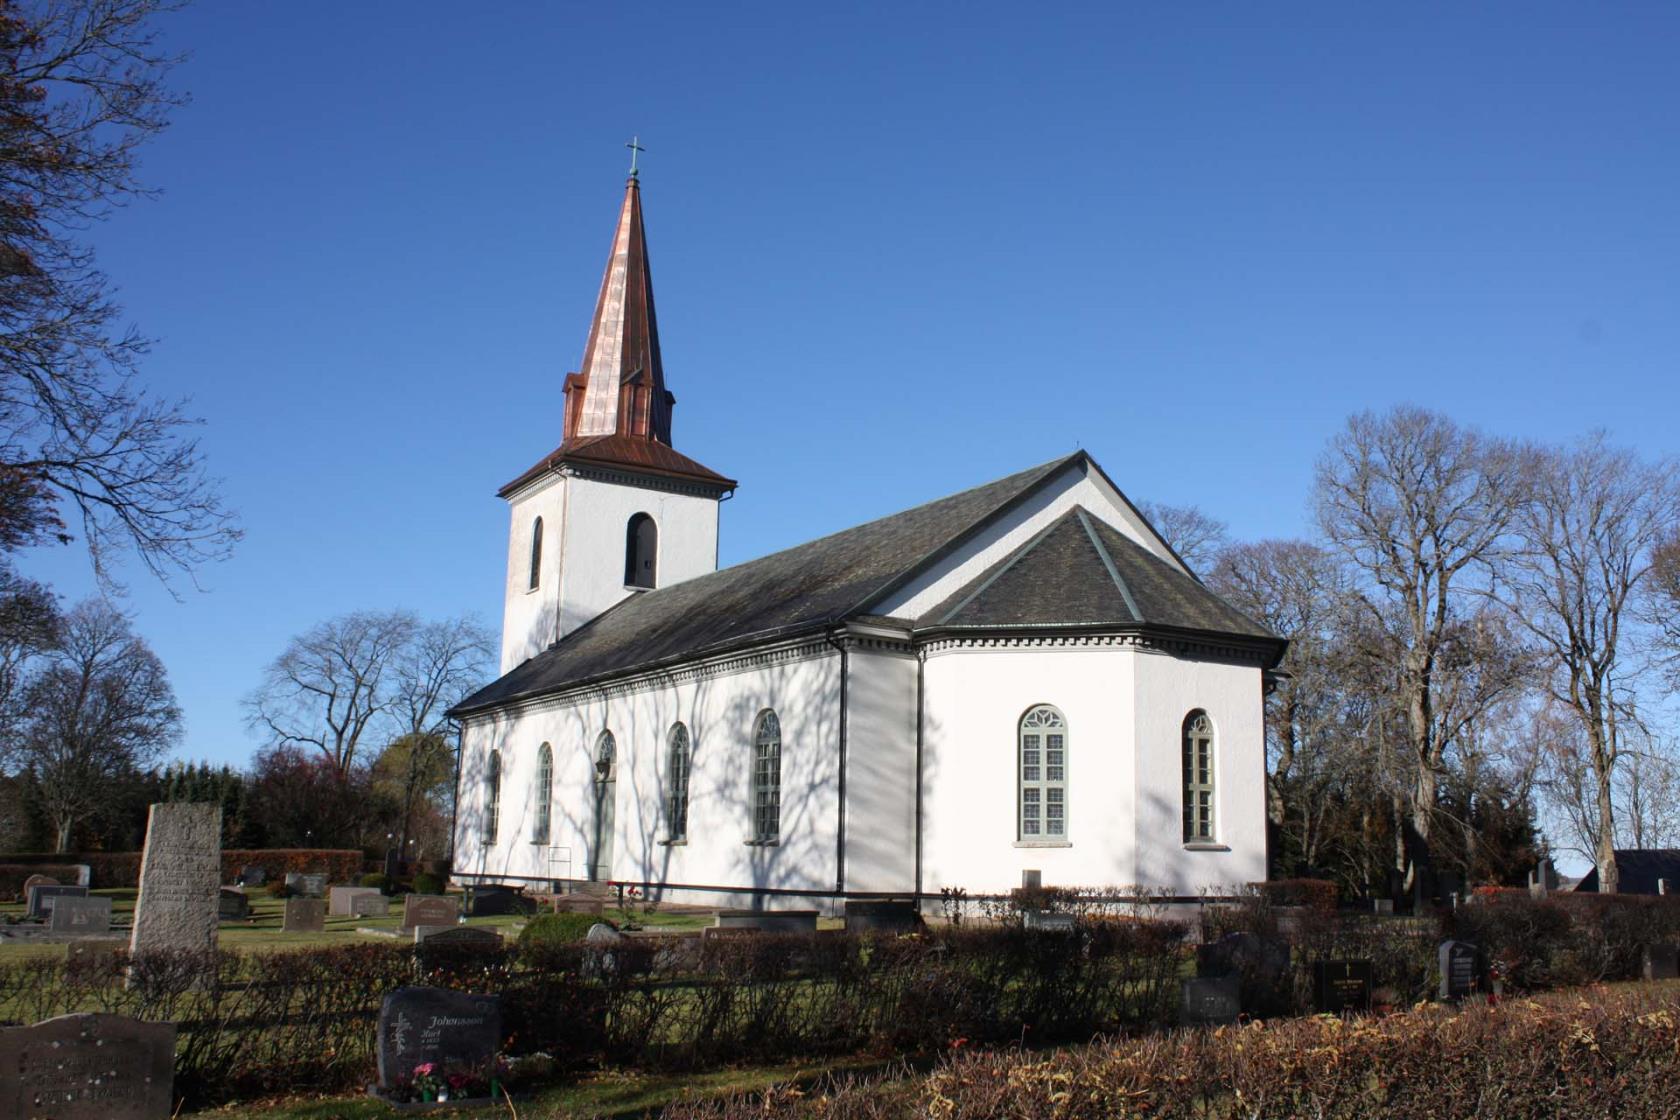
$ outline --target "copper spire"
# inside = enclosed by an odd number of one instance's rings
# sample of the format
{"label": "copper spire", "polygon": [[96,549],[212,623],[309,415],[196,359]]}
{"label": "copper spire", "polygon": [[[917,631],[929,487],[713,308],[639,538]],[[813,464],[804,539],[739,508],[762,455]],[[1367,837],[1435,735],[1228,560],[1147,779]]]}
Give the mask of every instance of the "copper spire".
{"label": "copper spire", "polygon": [[627,184],[610,256],[587,341],[580,373],[567,378],[565,440],[615,435],[655,441],[670,446],[672,396],[665,390],[637,177],[633,172]]}

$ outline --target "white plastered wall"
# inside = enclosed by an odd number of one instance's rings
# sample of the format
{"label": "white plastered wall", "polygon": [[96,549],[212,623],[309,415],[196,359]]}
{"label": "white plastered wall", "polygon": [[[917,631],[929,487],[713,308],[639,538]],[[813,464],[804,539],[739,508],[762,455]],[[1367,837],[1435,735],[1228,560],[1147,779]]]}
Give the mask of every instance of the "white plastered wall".
{"label": "white plastered wall", "polygon": [[[714,889],[674,891],[665,896],[674,901],[717,904],[771,901],[774,891],[831,891],[835,886],[838,806],[839,654],[826,646],[795,658],[604,696],[598,694],[471,719],[464,731],[456,844],[456,872],[509,880],[586,879],[593,824],[594,747],[603,728],[613,730],[619,754],[612,880],[677,884]],[[775,708],[782,726],[782,843],[749,845],[751,736],[759,712]],[[678,719],[687,724],[693,746],[687,842],[669,844],[663,810],[667,773],[667,735]],[[555,752],[551,843],[533,844],[538,750],[545,741]],[[499,835],[493,848],[482,844],[487,762],[491,749],[501,750],[503,773]],[[777,905],[801,906],[797,895],[777,901]]]}
{"label": "white plastered wall", "polygon": [[[657,586],[665,586],[715,571],[717,563],[719,500],[711,497],[566,473],[547,475],[512,495],[501,664],[503,674],[634,592],[624,582],[626,532],[630,518],[639,512],[652,516],[658,529]],[[529,566],[532,526],[539,515],[545,522],[539,588],[529,588]]]}
{"label": "white plastered wall", "polygon": [[853,892],[900,893],[914,891],[916,660],[912,654],[858,647],[849,652],[846,802],[846,889]]}
{"label": "white plastered wall", "polygon": [[[959,886],[974,895],[1006,892],[1020,885],[1023,870],[1038,870],[1047,886],[1145,886],[1185,894],[1264,879],[1266,869],[1260,670],[1111,646],[1012,648],[965,646],[932,653],[926,661],[924,751],[924,892]],[[1061,710],[1068,728],[1068,844],[1025,845],[1016,840],[1017,729],[1024,712],[1042,702]],[[1180,731],[1185,714],[1199,706],[1216,724],[1218,839],[1229,851],[1189,851],[1182,842]]]}

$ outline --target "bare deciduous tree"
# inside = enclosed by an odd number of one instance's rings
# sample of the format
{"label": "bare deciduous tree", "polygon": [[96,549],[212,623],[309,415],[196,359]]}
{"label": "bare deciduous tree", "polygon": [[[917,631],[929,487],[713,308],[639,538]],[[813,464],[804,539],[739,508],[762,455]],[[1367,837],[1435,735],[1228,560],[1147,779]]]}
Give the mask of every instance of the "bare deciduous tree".
{"label": "bare deciduous tree", "polygon": [[1194,506],[1177,506],[1144,501],[1138,504],[1139,509],[1158,532],[1193,571],[1200,573],[1211,568],[1227,541],[1228,525]]}
{"label": "bare deciduous tree", "polygon": [[435,777],[439,772],[449,773],[450,740],[445,733],[445,712],[485,681],[495,645],[495,637],[474,619],[466,616],[421,625],[393,665],[392,711],[399,735],[392,746],[403,745],[389,760],[400,775],[399,801],[403,815],[398,850],[406,853],[416,805],[438,787]]}
{"label": "bare deciduous tree", "polygon": [[1327,538],[1351,561],[1361,576],[1357,599],[1373,627],[1393,641],[1393,683],[1410,762],[1409,823],[1422,852],[1410,854],[1410,863],[1426,853],[1451,740],[1443,723],[1441,661],[1455,623],[1474,611],[1465,608],[1487,566],[1497,559],[1515,511],[1519,490],[1518,456],[1508,445],[1459,426],[1443,415],[1404,406],[1381,415],[1366,413],[1354,416],[1330,444],[1316,471],[1314,505]]}
{"label": "bare deciduous tree", "polygon": [[391,679],[397,676],[396,663],[405,656],[420,626],[415,616],[405,611],[355,612],[320,624],[293,640],[266,670],[263,681],[247,702],[252,726],[268,734],[274,747],[311,746],[324,754],[342,778],[348,777],[356,760],[356,754],[371,726],[387,713],[393,701]]}
{"label": "bare deciduous tree", "polygon": [[1526,457],[1525,486],[1517,524],[1521,543],[1506,570],[1506,586],[1516,616],[1527,628],[1546,656],[1550,698],[1580,723],[1594,806],[1596,840],[1593,855],[1603,893],[1617,891],[1615,804],[1616,770],[1636,709],[1631,684],[1635,669],[1631,662],[1635,600],[1651,570],[1655,550],[1680,519],[1680,490],[1673,466],[1646,464],[1631,452],[1609,446],[1601,432],[1568,449],[1536,449]]}
{"label": "bare deciduous tree", "polygon": [[75,826],[95,813],[120,780],[156,762],[180,732],[180,713],[162,664],[142,639],[133,634],[126,617],[102,600],[89,600],[65,615],[58,642],[29,686],[29,714],[24,733],[13,742],[9,762],[34,774],[44,809],[53,824],[58,852],[68,850]]}
{"label": "bare deciduous tree", "polygon": [[152,17],[176,5],[161,0],[39,0],[0,8],[0,270],[0,542],[8,546],[55,536],[69,540],[59,503],[73,508],[97,572],[106,580],[112,546],[129,546],[160,579],[226,554],[240,535],[204,467],[182,405],[156,400],[135,384],[134,374],[148,342],[122,325],[106,279],[77,235],[116,207],[148,193],[135,176],[137,148],[165,128],[170,112],[183,101],[163,84],[174,60],[158,45]]}

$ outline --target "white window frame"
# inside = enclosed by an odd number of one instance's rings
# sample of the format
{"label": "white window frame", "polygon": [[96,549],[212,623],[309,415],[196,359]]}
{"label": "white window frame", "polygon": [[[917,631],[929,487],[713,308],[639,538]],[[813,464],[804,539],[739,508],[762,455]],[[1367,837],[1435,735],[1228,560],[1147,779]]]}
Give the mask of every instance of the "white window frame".
{"label": "white window frame", "polygon": [[749,808],[752,815],[750,844],[772,845],[779,843],[782,737],[779,718],[773,709],[766,709],[759,714],[753,726]]}
{"label": "white window frame", "polygon": [[1070,842],[1070,738],[1067,719],[1057,707],[1047,704],[1035,704],[1023,714],[1017,724],[1015,768],[1017,790],[1016,843],[1023,846],[1068,846]]}
{"label": "white window frame", "polygon": [[553,755],[551,743],[545,742],[539,747],[535,788],[538,800],[535,808],[532,844],[545,845],[550,842],[552,829]]}
{"label": "white window frame", "polygon": [[488,848],[496,845],[499,835],[500,814],[499,810],[502,781],[502,766],[501,751],[492,749],[487,765],[485,781],[486,806],[484,828],[484,843]]}
{"label": "white window frame", "polygon": [[1217,845],[1217,736],[1210,716],[1203,709],[1194,709],[1186,716],[1181,727],[1181,756],[1183,840],[1186,845]]}
{"label": "white window frame", "polygon": [[681,844],[687,841],[689,803],[689,787],[692,768],[692,736],[684,723],[677,721],[669,730],[666,741],[667,788],[665,809],[666,831],[666,843]]}

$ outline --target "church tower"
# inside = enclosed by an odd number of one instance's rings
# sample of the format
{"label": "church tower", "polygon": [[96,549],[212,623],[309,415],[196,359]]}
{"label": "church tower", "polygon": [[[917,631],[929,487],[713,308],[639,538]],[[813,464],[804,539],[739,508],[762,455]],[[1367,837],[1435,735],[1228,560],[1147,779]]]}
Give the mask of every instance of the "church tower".
{"label": "church tower", "polygon": [[580,369],[565,378],[561,445],[499,491],[511,512],[501,665],[504,673],[631,595],[716,570],[719,503],[737,484],[676,451],[671,445],[672,395],[665,387],[637,174],[631,171]]}

